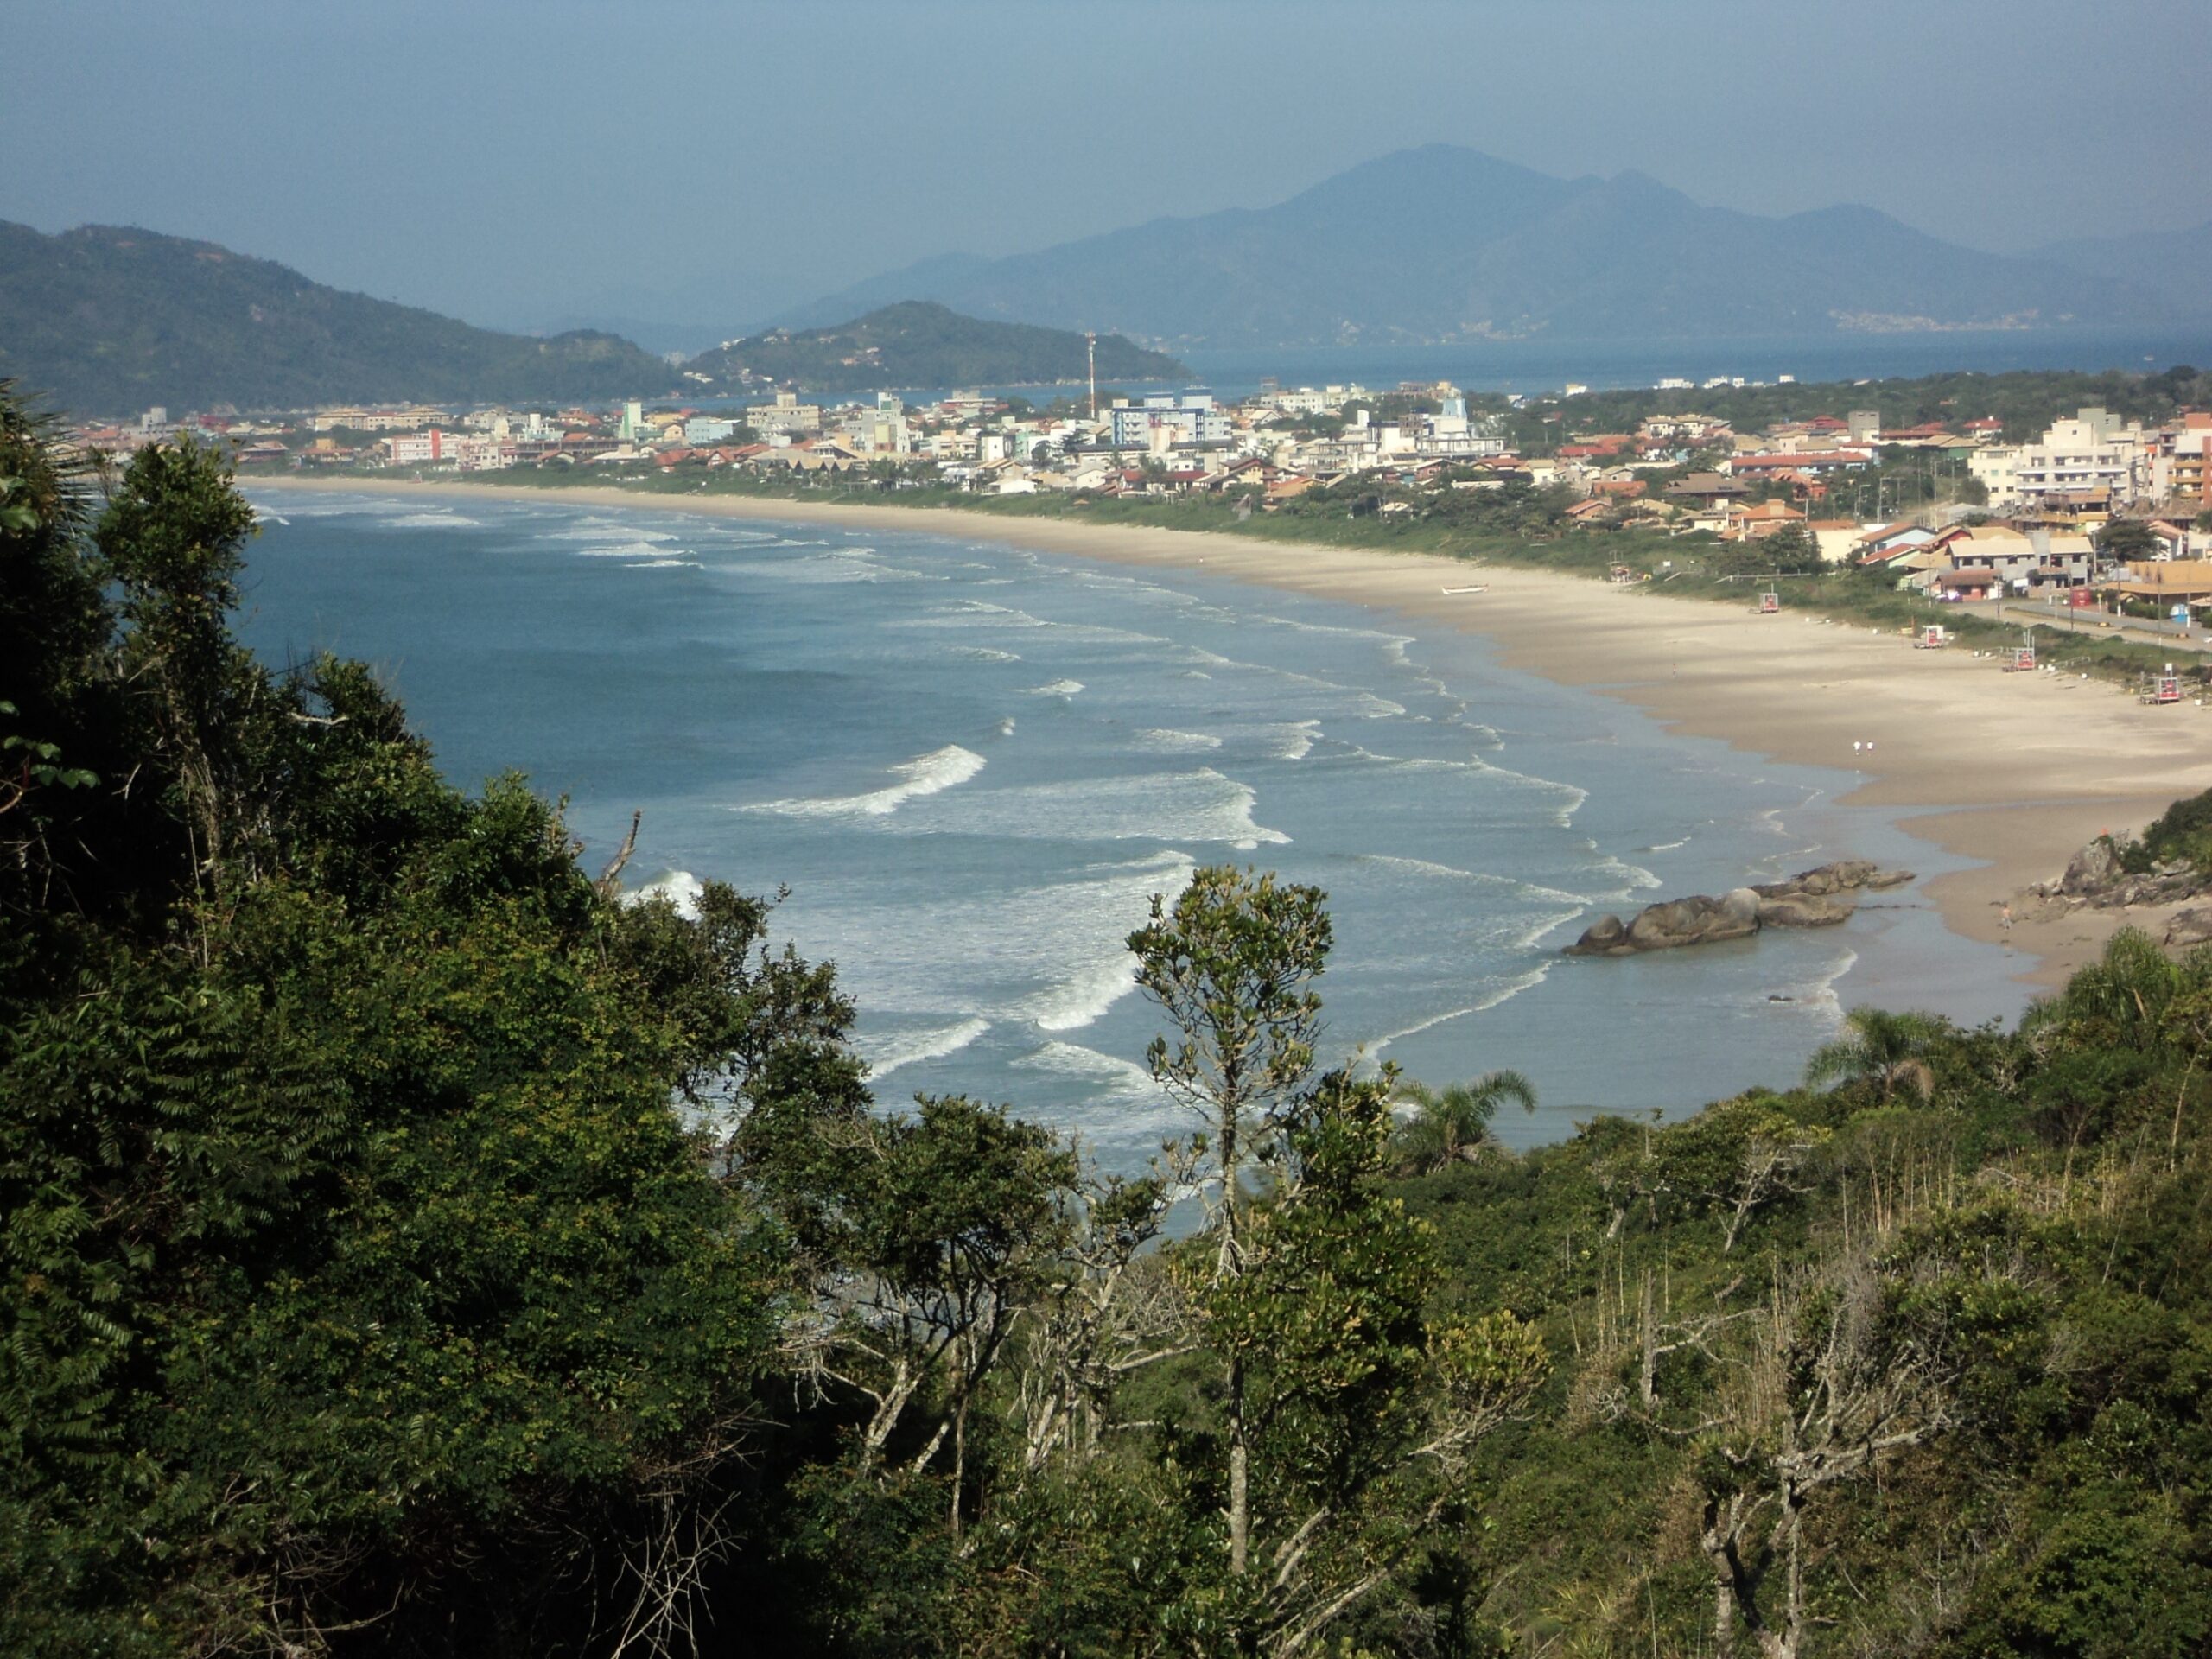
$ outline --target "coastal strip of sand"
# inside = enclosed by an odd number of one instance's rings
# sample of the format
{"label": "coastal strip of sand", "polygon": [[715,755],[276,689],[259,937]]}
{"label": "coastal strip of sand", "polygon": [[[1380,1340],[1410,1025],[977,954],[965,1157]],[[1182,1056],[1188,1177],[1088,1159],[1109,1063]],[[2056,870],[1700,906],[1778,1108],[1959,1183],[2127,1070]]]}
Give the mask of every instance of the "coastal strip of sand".
{"label": "coastal strip of sand", "polygon": [[1908,640],[1798,611],[1758,615],[1749,593],[1741,608],[1518,566],[1135,526],[896,506],[727,496],[649,494],[613,486],[541,488],[391,480],[252,478],[251,487],[466,497],[690,512],[737,518],[818,522],[994,541],[1091,560],[1196,571],[1364,606],[1491,638],[1505,664],[1632,702],[1673,728],[1789,762],[1858,771],[1865,780],[1846,802],[1904,809],[1910,833],[1983,863],[1929,881],[1926,891],[1954,931],[2017,951],[2025,983],[2052,986],[2097,952],[2119,925],[2158,919],[2120,912],[2018,905],[2022,889],[2059,875],[2074,850],[2101,832],[2136,830],[2178,797],[2212,786],[2212,720],[2193,702],[2152,709],[2102,683],[2050,673],[2009,673],[1964,650],[1915,650]]}

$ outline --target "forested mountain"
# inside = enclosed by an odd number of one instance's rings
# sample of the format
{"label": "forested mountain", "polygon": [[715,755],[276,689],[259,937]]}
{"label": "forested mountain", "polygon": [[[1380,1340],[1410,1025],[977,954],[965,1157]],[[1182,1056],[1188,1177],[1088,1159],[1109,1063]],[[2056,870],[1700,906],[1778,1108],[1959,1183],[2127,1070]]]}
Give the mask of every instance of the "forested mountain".
{"label": "forested mountain", "polygon": [[2201,291],[2179,303],[2132,271],[2086,273],[2050,261],[2005,257],[1947,244],[1867,207],[1840,207],[1776,219],[1702,206],[1640,174],[1561,180],[1461,148],[1439,145],[1394,154],[1355,168],[1273,207],[1156,221],[995,261],[940,258],[861,283],[787,315],[788,325],[804,327],[899,297],[930,297],[975,315],[1123,332],[1175,346],[1263,347],[1547,334],[1568,339],[1770,335],[1985,324],[2140,321],[2212,310]]}
{"label": "forested mountain", "polygon": [[[764,383],[823,394],[880,389],[1033,385],[1084,380],[1089,372],[1088,344],[1081,334],[1014,323],[978,321],[936,303],[906,299],[836,325],[799,332],[775,331],[730,342],[687,362],[686,372],[704,374],[717,390],[734,391]],[[1171,357],[1135,346],[1119,335],[1103,335],[1096,341],[1096,371],[1103,382],[1188,378],[1188,370]]]}
{"label": "forested mountain", "polygon": [[226,404],[245,410],[380,400],[565,402],[658,393],[676,383],[672,369],[622,339],[586,331],[539,340],[480,329],[440,315],[321,285],[284,266],[210,245],[135,229],[87,226],[51,237],[26,226],[0,221],[0,376],[80,415],[118,416],[160,404],[179,412]]}
{"label": "forested mountain", "polygon": [[[2212,1640],[2212,951],[2177,963],[2133,933],[2012,1031],[1859,1009],[1799,1084],[1731,1097],[1681,1122],[1599,1116],[1563,1144],[1515,1156],[1490,1131],[1532,1082],[1503,1073],[1432,1090],[1316,1065],[1332,925],[1321,893],[1234,868],[1198,870],[1128,941],[1162,1030],[1150,1066],[1190,1112],[1151,1170],[1102,1174],[1057,1132],[962,1096],[877,1102],[833,970],[782,948],[773,906],[710,882],[691,907],[621,891],[627,845],[588,876],[556,809],[512,779],[461,794],[366,668],[327,658],[272,671],[229,634],[252,516],[210,449],[148,447],[103,493],[48,435],[0,398],[0,1653],[152,1659],[232,1653],[509,1659],[651,1654],[1119,1656],[1927,1656],[1929,1659],[2196,1659]],[[2212,799],[2183,804],[2120,861],[2209,871]]]}

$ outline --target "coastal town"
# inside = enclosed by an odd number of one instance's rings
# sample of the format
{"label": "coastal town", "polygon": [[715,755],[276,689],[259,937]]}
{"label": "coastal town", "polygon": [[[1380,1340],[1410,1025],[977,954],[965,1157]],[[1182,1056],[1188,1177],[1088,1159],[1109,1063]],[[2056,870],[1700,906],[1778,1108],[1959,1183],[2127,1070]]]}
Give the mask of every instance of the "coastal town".
{"label": "coastal town", "polygon": [[[1874,409],[1770,423],[1750,431],[1696,411],[1648,415],[1630,430],[1598,430],[1576,416],[1586,387],[1479,410],[1452,384],[1407,382],[1381,391],[1357,385],[1287,387],[1269,384],[1233,403],[1202,386],[1130,394],[1061,393],[1043,408],[1012,393],[960,390],[910,404],[893,392],[833,405],[785,390],[752,404],[697,408],[629,402],[611,409],[332,407],[271,418],[147,410],[134,423],[84,426],[73,435],[88,449],[118,454],[186,431],[230,447],[241,470],[421,477],[532,468],[902,492],[926,489],[981,497],[1226,500],[1238,518],[1284,511],[1315,492],[1358,514],[1421,515],[1491,493],[1542,503],[1545,530],[1584,536],[1635,531],[1801,551],[1825,566],[1865,566],[1895,575],[1898,588],[1945,601],[2031,596],[2184,621],[2212,606],[2212,411],[2189,409],[2155,426],[2087,407],[2037,430],[2012,431],[1991,415],[1891,428]],[[1661,382],[1661,391],[1723,391],[1743,381]]]}

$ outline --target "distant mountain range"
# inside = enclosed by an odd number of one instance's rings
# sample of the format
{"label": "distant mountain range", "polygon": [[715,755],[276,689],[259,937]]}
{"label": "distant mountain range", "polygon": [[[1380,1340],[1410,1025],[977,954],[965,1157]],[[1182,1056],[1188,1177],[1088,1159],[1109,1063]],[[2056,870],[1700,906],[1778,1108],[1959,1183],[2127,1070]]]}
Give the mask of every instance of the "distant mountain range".
{"label": "distant mountain range", "polygon": [[2097,276],[2120,280],[2161,296],[2179,315],[2202,317],[2212,309],[2212,223],[2190,229],[2055,242],[2036,251],[2035,257]]}
{"label": "distant mountain range", "polygon": [[[1023,324],[977,321],[931,302],[902,301],[829,327],[792,332],[776,331],[733,341],[688,361],[685,373],[707,378],[702,390],[736,392],[771,382],[824,395],[873,389],[1030,385],[1082,381],[1089,372],[1087,342],[1081,334]],[[1096,340],[1096,371],[1103,382],[1187,378],[1190,371],[1170,356],[1138,347],[1116,334]]]}
{"label": "distant mountain range", "polygon": [[1395,153],[1353,168],[1270,207],[1163,219],[1007,258],[944,255],[849,287],[776,319],[794,329],[814,327],[905,298],[929,298],[976,316],[1122,332],[1173,349],[1437,342],[1541,334],[1564,339],[1682,338],[2154,322],[2212,315],[2204,285],[2152,257],[2110,263],[2085,244],[2021,258],[1970,250],[1923,233],[1869,207],[1840,207],[1776,219],[1705,206],[1638,173],[1562,180],[1462,148],[1440,145]]}
{"label": "distant mountain range", "polygon": [[89,226],[50,237],[29,226],[0,221],[0,375],[80,415],[119,416],[159,404],[181,410],[228,404],[244,410],[385,400],[575,402],[660,393],[678,382],[673,368],[620,337],[585,330],[539,340],[478,328],[435,314],[327,287],[282,265],[207,244],[135,229]]}

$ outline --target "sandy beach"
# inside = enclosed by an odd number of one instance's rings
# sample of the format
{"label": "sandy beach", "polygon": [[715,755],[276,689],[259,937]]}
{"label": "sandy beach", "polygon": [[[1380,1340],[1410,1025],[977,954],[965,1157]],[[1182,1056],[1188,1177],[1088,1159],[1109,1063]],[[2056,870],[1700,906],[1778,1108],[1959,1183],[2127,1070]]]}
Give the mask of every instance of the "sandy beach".
{"label": "sandy beach", "polygon": [[[2107,684],[2049,674],[2009,674],[1965,650],[1916,651],[1906,639],[1786,610],[1777,616],[1510,565],[1481,566],[1424,555],[1323,548],[1203,533],[893,506],[642,493],[617,487],[537,488],[388,480],[252,478],[252,487],[456,496],[655,509],[741,518],[824,522],[989,540],[1098,561],[1195,570],[1360,605],[1489,637],[1507,664],[1624,700],[1681,730],[1789,762],[1859,771],[1866,780],[1847,802],[1904,809],[1910,833],[1985,864],[1930,881],[1926,890],[1951,929],[1973,939],[2005,943],[1999,906],[2012,900],[2017,920],[2009,939],[2024,984],[2056,985],[2123,924],[2162,927],[2161,916],[2022,904],[2022,890],[2060,874],[2072,852],[2099,832],[2136,830],[2178,797],[2212,786],[2212,721],[2194,703],[2150,709]],[[1453,594],[1441,590],[1472,583],[1484,591]]]}

